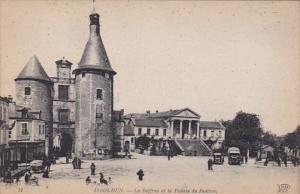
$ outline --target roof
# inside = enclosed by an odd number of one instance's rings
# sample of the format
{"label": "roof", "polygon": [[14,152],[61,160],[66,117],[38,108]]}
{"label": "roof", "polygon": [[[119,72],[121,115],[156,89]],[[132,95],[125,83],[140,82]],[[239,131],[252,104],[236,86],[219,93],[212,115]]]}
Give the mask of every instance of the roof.
{"label": "roof", "polygon": [[175,116],[181,112],[185,111],[186,110],[187,110],[193,113],[198,116],[199,116],[199,115],[190,109],[188,108],[182,108],[184,109],[180,109],[165,111],[161,112],[149,113],[131,113],[124,116],[124,118],[128,118],[132,117],[139,118],[146,118],[144,117],[153,118],[166,118],[170,117]]}
{"label": "roof", "polygon": [[51,79],[49,77],[45,71],[37,57],[34,54],[29,60],[21,72],[15,80],[38,80],[52,83]]}
{"label": "roof", "polygon": [[55,63],[58,65],[61,65],[70,66],[73,64],[71,62],[67,60],[63,57],[61,60],[57,60]]}
{"label": "roof", "polygon": [[164,121],[160,119],[145,118],[143,119],[135,119],[135,126],[140,127],[157,127],[166,128],[167,126],[167,125]]}
{"label": "roof", "polygon": [[75,72],[82,69],[86,69],[101,70],[111,72],[115,74],[117,73],[112,69],[107,54],[100,35],[99,28],[99,24],[92,24],[91,22],[90,29],[90,36],[85,46],[85,48],[81,59],[78,65],[78,68],[73,71]]}
{"label": "roof", "polygon": [[135,135],[134,132],[134,127],[131,125],[126,124],[124,127],[124,135],[127,136],[134,136]]}
{"label": "roof", "polygon": [[199,125],[201,129],[202,128],[206,128],[221,129],[225,129],[225,128],[220,122],[216,121],[200,121]]}

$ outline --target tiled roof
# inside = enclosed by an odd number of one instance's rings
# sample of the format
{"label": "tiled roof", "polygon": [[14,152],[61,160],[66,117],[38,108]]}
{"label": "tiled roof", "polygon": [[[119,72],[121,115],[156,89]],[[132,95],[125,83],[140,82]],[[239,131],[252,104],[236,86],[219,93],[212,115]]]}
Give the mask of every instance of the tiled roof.
{"label": "tiled roof", "polygon": [[160,119],[145,118],[143,119],[135,119],[135,126],[142,127],[160,127],[164,128],[168,126],[167,125],[164,121]]}
{"label": "tiled roof", "polygon": [[16,79],[17,80],[31,79],[44,81],[48,82],[52,82],[51,80],[45,71],[38,59],[34,54],[27,63],[21,72]]}
{"label": "tiled roof", "polygon": [[96,29],[100,27],[97,25],[91,25],[90,30],[90,36],[85,46],[85,48],[81,59],[76,70],[74,70],[75,72],[81,69],[91,69],[102,70],[111,72],[115,74],[115,72],[112,68],[109,61],[106,51],[101,38],[100,33],[100,32]]}
{"label": "tiled roof", "polygon": [[206,128],[221,129],[225,129],[225,128],[220,122],[216,121],[200,121],[199,125],[201,129],[202,128]]}
{"label": "tiled roof", "polygon": [[[149,113],[131,113],[124,116],[124,118],[129,118],[133,116],[136,118],[147,118],[145,117],[152,118],[166,118],[174,116],[185,110],[190,110],[188,111],[194,112],[188,108],[184,108],[182,109],[178,109],[166,111],[161,112]],[[195,114],[197,114],[196,112]]]}

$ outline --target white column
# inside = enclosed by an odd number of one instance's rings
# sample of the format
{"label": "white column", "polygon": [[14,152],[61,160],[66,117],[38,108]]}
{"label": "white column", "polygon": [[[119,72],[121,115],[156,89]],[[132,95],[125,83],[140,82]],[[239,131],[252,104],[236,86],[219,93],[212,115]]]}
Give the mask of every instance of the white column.
{"label": "white column", "polygon": [[180,139],[182,139],[182,120],[178,120],[180,121]]}
{"label": "white column", "polygon": [[188,133],[190,139],[191,137],[191,122],[193,121],[189,120],[188,123],[189,121],[188,126]]}
{"label": "white column", "polygon": [[197,139],[199,139],[199,134],[200,136],[199,131],[199,120],[197,123]]}
{"label": "white column", "polygon": [[172,139],[174,136],[173,131],[174,133],[174,128],[173,130],[174,124],[173,123],[174,121],[169,122],[171,123],[170,126],[170,135]]}

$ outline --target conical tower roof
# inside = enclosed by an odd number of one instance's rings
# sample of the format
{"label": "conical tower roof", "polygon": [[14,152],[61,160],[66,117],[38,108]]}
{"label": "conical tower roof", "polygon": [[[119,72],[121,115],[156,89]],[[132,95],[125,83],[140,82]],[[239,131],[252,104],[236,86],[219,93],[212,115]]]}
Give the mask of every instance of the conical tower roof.
{"label": "conical tower roof", "polygon": [[107,71],[115,74],[116,72],[112,69],[104,46],[100,35],[99,14],[97,14],[94,10],[90,15],[90,35],[85,47],[82,57],[75,72],[81,69],[90,69]]}
{"label": "conical tower roof", "polygon": [[45,71],[38,59],[34,54],[29,60],[21,72],[15,80],[38,80],[48,82],[52,82],[51,80]]}

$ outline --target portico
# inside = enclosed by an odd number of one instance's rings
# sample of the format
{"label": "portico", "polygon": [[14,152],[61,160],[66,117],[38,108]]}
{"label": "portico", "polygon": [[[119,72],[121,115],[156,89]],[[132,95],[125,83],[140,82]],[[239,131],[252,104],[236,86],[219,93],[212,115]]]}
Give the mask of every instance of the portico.
{"label": "portico", "polygon": [[171,138],[186,139],[199,139],[200,137],[199,120],[201,119],[195,119],[189,118],[191,119],[185,118],[174,118],[168,122],[170,122],[170,136]]}

